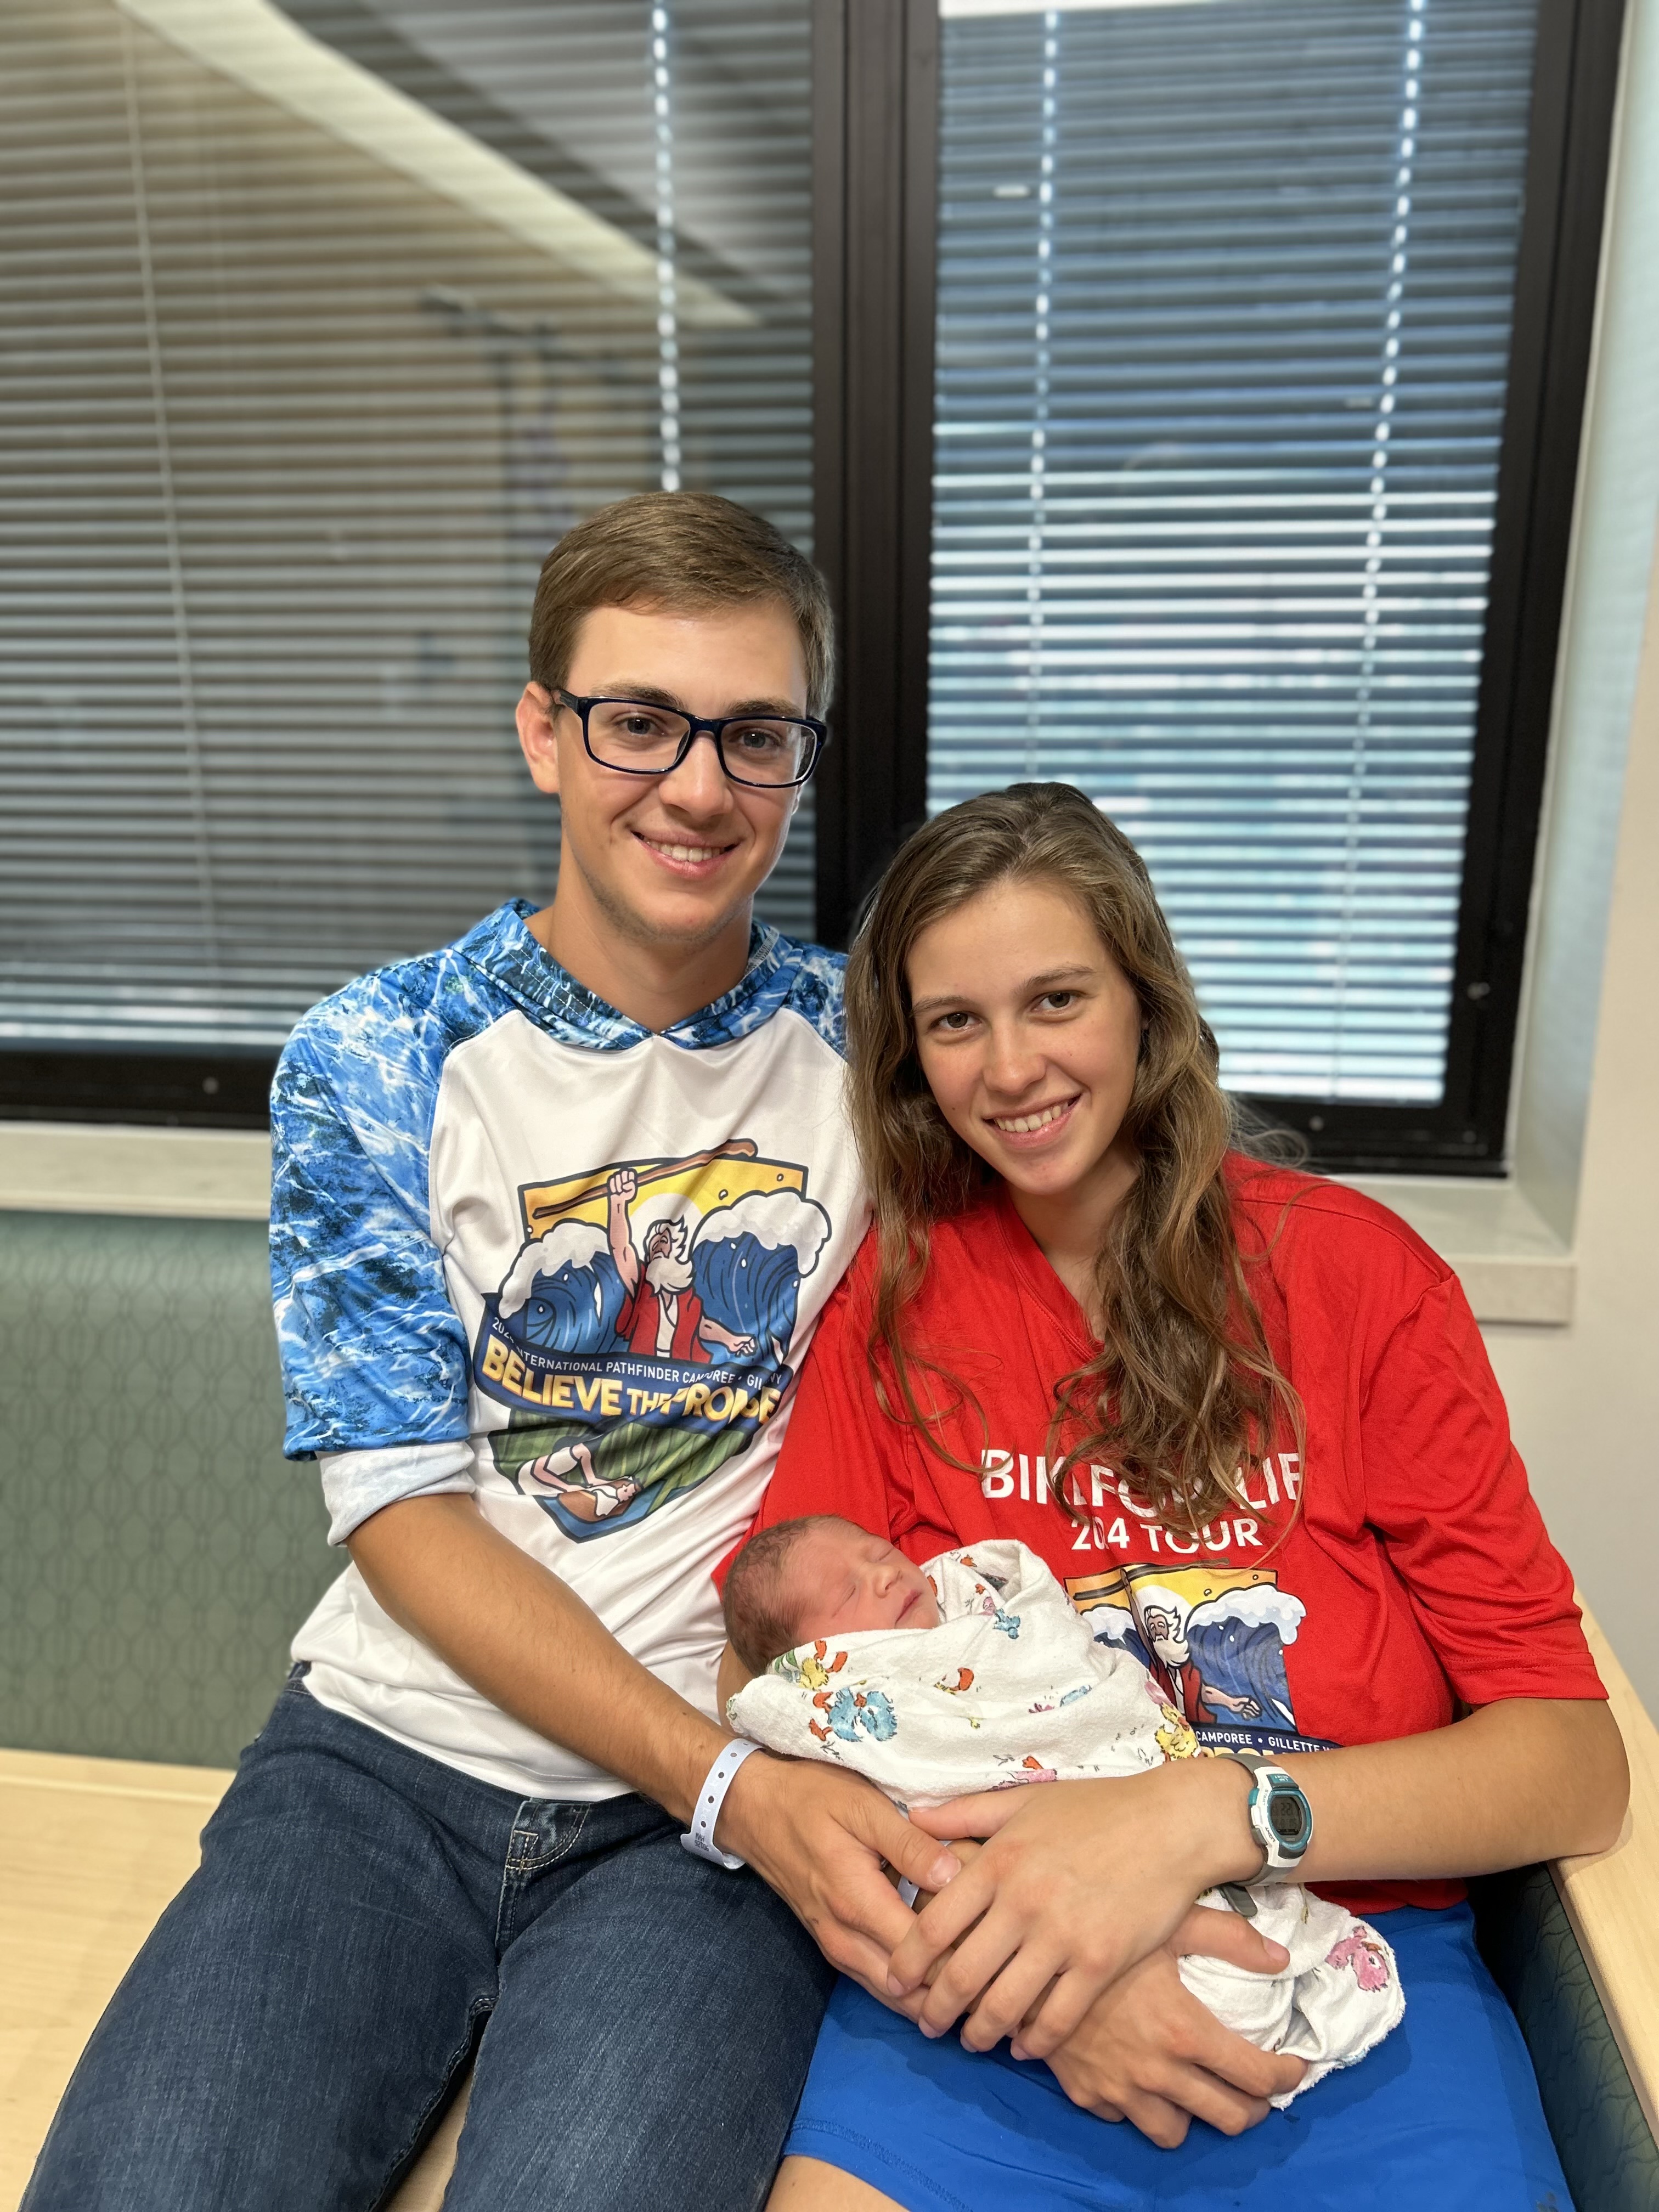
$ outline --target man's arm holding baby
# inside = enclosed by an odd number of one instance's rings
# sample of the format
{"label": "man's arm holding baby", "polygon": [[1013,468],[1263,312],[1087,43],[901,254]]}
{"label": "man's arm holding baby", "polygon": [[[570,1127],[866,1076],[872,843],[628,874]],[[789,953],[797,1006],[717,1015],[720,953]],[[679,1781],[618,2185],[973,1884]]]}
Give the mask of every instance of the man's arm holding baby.
{"label": "man's arm holding baby", "polygon": [[[367,1518],[347,1539],[351,1556],[381,1607],[500,1709],[621,1778],[684,1821],[730,1732],[695,1709],[627,1653],[581,1599],[550,1571],[489,1525],[470,1495],[441,1494],[402,1499]],[[925,1887],[939,1888],[958,1867],[949,1850],[910,1825],[874,1786],[843,1771],[761,1754],[749,1759],[730,1788],[716,1836],[721,1848],[739,1853],[778,1891],[836,1966],[891,2003],[886,1987],[889,1957],[911,1922],[880,1869],[884,1859]]]}
{"label": "man's arm holding baby", "polygon": [[[332,1525],[383,1609],[498,1707],[550,1741],[569,1747],[684,1819],[730,1733],[652,1676],[564,1583],[487,1522],[472,1497],[465,1435],[471,1356],[432,1229],[430,1176],[433,1089],[447,1034],[393,987],[373,979],[305,1017],[286,1049],[272,1091],[271,1273],[289,1412],[288,1449],[320,1457]],[[751,1757],[731,1788],[716,1841],[756,1863],[839,1967],[884,1990],[889,1954],[910,1923],[880,1869],[890,1860],[919,1880],[942,1880],[957,1865],[947,1847],[910,1826],[872,1784],[833,1771],[799,1778],[782,1761]],[[620,1169],[607,1180],[607,1241],[625,1285],[641,1279],[628,1217],[638,1179]]]}

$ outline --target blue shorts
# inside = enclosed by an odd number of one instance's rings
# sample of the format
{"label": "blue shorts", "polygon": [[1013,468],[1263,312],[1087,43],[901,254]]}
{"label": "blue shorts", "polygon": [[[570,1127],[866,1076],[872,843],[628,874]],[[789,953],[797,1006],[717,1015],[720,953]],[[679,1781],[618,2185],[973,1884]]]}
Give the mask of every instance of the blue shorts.
{"label": "blue shorts", "polygon": [[1285,2212],[1326,2207],[1363,2212],[1571,2212],[1571,2201],[1517,2024],[1477,1954],[1468,1907],[1395,1910],[1383,1923],[1398,1959],[1407,2007],[1404,2021],[1375,2051],[1235,2139],[1195,2122],[1180,2149],[1159,2150],[1127,2124],[1105,2124],[1071,2105],[1045,2065],[1016,2063],[1004,2045],[990,2055],[970,2054],[953,2035],[933,2041],[843,1979],[832,1998],[786,2154],[813,2157],[853,2174],[913,2212],[1051,2212],[1054,2207],[1115,2212]]}

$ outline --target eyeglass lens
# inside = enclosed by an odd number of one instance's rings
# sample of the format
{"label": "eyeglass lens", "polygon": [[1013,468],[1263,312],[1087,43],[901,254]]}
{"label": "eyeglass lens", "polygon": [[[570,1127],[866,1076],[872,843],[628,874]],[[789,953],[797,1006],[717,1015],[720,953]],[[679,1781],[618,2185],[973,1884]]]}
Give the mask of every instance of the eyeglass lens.
{"label": "eyeglass lens", "polygon": [[[691,726],[684,717],[669,710],[635,702],[599,702],[589,709],[587,731],[590,748],[599,761],[617,767],[649,772],[671,768]],[[811,762],[815,741],[811,727],[791,720],[760,718],[730,721],[721,732],[721,747],[726,771],[739,781],[762,785],[787,784],[800,779]]]}

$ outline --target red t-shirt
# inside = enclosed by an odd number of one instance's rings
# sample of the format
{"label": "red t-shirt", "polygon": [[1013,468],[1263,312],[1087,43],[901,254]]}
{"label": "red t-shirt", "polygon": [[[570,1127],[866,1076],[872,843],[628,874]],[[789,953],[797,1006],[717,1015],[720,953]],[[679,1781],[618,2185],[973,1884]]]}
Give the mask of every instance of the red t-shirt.
{"label": "red t-shirt", "polygon": [[[1091,1466],[1079,1522],[1050,1496],[1048,1436],[1055,1382],[1095,1352],[1081,1312],[1000,1190],[934,1232],[928,1276],[907,1314],[908,1340],[965,1385],[974,1399],[944,1425],[949,1449],[981,1473],[953,1468],[877,1405],[866,1358],[875,1249],[869,1237],[822,1318],[757,1527],[809,1512],[834,1511],[895,1541],[914,1560],[994,1536],[1020,1539],[1042,1557],[1098,1629],[1150,1665],[1206,1742],[1286,1753],[1396,1738],[1448,1724],[1456,1709],[1512,1698],[1604,1698],[1582,1630],[1569,1571],[1545,1534],[1473,1316],[1453,1273],[1396,1216],[1346,1188],[1234,1158],[1229,1168],[1237,1235],[1271,1349],[1305,1409],[1305,1475],[1288,1432],[1245,1482],[1246,1505],[1218,1516],[1198,1537],[1165,1528],[1109,1466]],[[1334,1887],[1330,1893],[1363,1911],[1456,1902],[1463,1885],[1443,1881]]]}

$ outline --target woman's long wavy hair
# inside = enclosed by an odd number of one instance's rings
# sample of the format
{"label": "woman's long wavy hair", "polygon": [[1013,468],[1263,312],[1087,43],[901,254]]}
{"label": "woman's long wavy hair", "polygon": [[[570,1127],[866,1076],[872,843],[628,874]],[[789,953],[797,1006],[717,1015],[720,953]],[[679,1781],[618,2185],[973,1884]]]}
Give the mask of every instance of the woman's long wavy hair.
{"label": "woman's long wavy hair", "polygon": [[[1107,1457],[1165,1523],[1197,1530],[1239,1495],[1240,1469],[1268,1450],[1280,1413],[1301,1438],[1301,1404],[1271,1355],[1237,1240],[1223,1169],[1225,1154],[1249,1141],[1218,1079],[1218,1051],[1139,854],[1085,794],[1065,784],[1032,782],[972,799],[935,817],[908,840],[881,881],[858,933],[847,972],[852,1118],[875,1210],[879,1257],[868,1352],[878,1393],[890,1415],[915,1423],[936,1453],[964,1470],[981,1471],[946,1449],[941,1431],[968,1396],[944,1364],[905,1338],[904,1315],[928,1267],[933,1225],[967,1209],[995,1180],[991,1170],[946,1123],[921,1073],[906,974],[911,950],[923,931],[992,886],[1025,881],[1055,886],[1077,900],[1139,998],[1145,1032],[1125,1127],[1139,1158],[1136,1180],[1117,1211],[1097,1264],[1095,1305],[1103,1329],[1098,1355],[1058,1382],[1049,1448],[1064,1457],[1050,1485],[1064,1511],[1075,1515],[1078,1486],[1064,1478],[1073,1466]],[[923,1404],[916,1378],[930,1375]]]}

